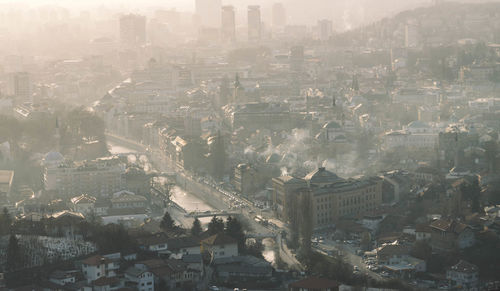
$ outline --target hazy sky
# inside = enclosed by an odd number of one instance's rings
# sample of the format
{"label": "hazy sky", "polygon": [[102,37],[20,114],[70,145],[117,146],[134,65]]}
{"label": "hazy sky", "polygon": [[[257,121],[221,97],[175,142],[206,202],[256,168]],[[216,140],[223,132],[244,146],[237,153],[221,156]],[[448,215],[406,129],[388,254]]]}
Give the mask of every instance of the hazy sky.
{"label": "hazy sky", "polygon": [[[341,23],[346,27],[354,27],[361,24],[372,22],[384,17],[393,15],[400,11],[413,8],[424,5],[428,5],[434,1],[430,0],[222,0],[222,4],[230,4],[235,6],[241,22],[246,12],[246,5],[255,4],[261,5],[263,18],[264,21],[269,21],[270,17],[272,3],[281,2],[285,5],[287,12],[288,22],[292,24],[313,24],[319,19],[323,18],[332,20],[336,23]],[[115,8],[123,12],[132,12],[147,13],[156,8],[175,8],[180,11],[194,11],[194,0],[0,0],[0,4],[5,3],[16,3],[22,5],[36,6],[40,5],[55,4],[76,10],[85,9],[98,6],[105,6],[109,8]],[[464,2],[486,2],[483,0],[469,0]]]}

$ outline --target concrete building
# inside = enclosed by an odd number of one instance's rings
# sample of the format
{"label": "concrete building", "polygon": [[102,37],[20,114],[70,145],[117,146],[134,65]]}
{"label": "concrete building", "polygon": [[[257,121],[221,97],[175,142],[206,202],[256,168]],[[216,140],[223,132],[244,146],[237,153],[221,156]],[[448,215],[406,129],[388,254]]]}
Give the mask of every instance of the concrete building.
{"label": "concrete building", "polygon": [[357,178],[343,179],[323,168],[319,168],[305,177],[311,190],[313,225],[317,228],[332,226],[342,217],[356,217],[365,212],[374,210],[382,204],[382,180],[378,177],[361,177]]}
{"label": "concrete building", "polygon": [[380,206],[382,202],[382,179],[378,177],[363,177],[344,179],[321,167],[307,175],[304,179],[300,179],[287,176],[273,179],[273,185],[274,191],[273,196],[274,208],[278,217],[284,221],[288,221],[293,216],[297,209],[297,199],[302,195],[308,195],[311,200],[312,207],[311,212],[313,224],[315,228],[322,228],[332,226],[342,217],[355,217],[367,211],[373,210]]}
{"label": "concrete building", "polygon": [[32,89],[32,84],[30,74],[27,72],[18,72],[10,74],[8,93],[21,100],[30,101]]}
{"label": "concrete building", "polygon": [[319,20],[317,26],[318,32],[318,39],[322,41],[324,41],[329,40],[333,32],[332,27],[332,21],[327,19],[321,19],[323,20]]}
{"label": "concrete building", "polygon": [[260,6],[258,5],[252,5],[248,6],[248,41],[253,42],[257,42],[261,40],[261,33],[262,35],[261,26],[261,15]]}
{"label": "concrete building", "polygon": [[116,157],[102,158],[90,161],[72,162],[64,161],[62,155],[55,152],[48,153],[44,160],[44,178],[45,190],[58,192],[59,195],[69,197],[79,193],[87,193],[93,196],[107,196],[124,189],[125,185],[124,177],[125,169],[125,165]]}
{"label": "concrete building", "polygon": [[291,211],[293,208],[294,200],[296,200],[301,191],[308,189],[308,185],[304,179],[297,178],[290,176],[280,176],[272,179],[273,187],[273,203],[275,212],[278,218],[285,222],[289,221],[292,214]]}
{"label": "concrete building", "polygon": [[257,189],[258,178],[257,177],[258,173],[250,166],[246,164],[240,164],[235,168],[234,173],[233,184],[237,190],[245,196],[249,196],[253,194]]}
{"label": "concrete building", "polygon": [[222,6],[221,25],[221,32],[222,40],[224,41],[231,42],[235,42],[236,40],[236,31],[235,16],[235,12],[234,7],[230,5],[225,5],[227,6]]}

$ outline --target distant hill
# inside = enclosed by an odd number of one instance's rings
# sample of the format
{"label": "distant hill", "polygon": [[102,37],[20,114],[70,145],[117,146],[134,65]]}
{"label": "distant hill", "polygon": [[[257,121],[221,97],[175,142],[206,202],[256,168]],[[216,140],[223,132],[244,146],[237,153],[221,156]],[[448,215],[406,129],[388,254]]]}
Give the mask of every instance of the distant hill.
{"label": "distant hill", "polygon": [[403,47],[407,45],[411,47],[436,46],[453,43],[463,39],[473,39],[488,42],[500,42],[500,2],[478,3],[467,3],[445,2],[440,4],[401,12],[390,18],[385,18],[372,24],[337,35],[335,41],[341,44],[380,47]]}

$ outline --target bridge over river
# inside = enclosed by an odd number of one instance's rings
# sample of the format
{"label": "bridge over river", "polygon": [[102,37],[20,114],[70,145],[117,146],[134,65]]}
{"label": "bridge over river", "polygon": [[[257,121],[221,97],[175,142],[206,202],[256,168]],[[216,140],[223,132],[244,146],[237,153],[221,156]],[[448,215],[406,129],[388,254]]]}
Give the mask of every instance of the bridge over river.
{"label": "bridge over river", "polygon": [[194,211],[196,212],[192,212],[185,214],[186,217],[199,218],[205,217],[220,216],[234,216],[241,213],[234,212],[220,211],[210,211],[198,212]]}

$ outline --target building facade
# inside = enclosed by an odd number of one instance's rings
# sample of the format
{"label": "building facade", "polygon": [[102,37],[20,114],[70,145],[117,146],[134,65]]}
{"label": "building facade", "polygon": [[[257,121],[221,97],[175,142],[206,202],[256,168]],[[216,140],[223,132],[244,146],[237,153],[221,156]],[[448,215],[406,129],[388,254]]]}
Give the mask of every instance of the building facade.
{"label": "building facade", "polygon": [[344,179],[321,167],[307,175],[304,179],[300,179],[286,176],[273,179],[273,186],[274,190],[273,197],[274,208],[278,217],[284,221],[288,221],[298,206],[294,201],[301,195],[308,195],[311,200],[311,212],[313,224],[315,228],[322,228],[332,226],[340,219],[344,217],[356,217],[368,211],[373,210],[380,206],[382,202],[382,184],[383,180],[378,177],[364,177]]}

